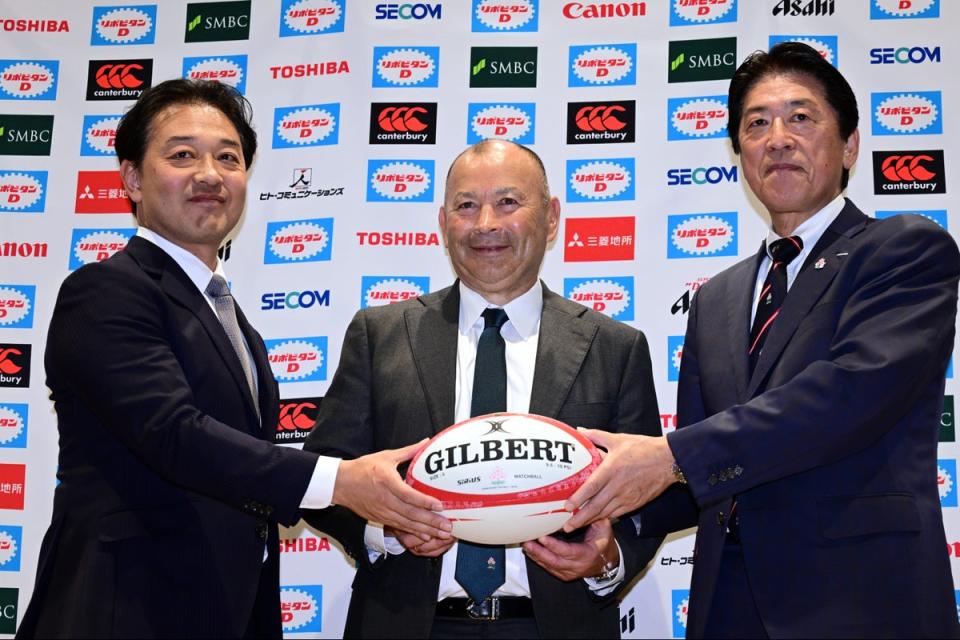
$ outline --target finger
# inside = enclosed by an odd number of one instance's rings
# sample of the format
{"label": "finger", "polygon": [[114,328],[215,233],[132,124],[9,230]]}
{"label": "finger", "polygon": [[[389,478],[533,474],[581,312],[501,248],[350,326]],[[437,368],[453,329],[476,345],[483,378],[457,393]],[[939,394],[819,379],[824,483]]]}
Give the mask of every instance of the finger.
{"label": "finger", "polygon": [[609,432],[601,430],[578,427],[578,431],[585,436],[595,444],[609,450],[615,441],[615,438],[610,436],[614,435]]}
{"label": "finger", "polygon": [[601,505],[591,500],[585,504],[569,518],[562,528],[566,532],[570,532],[585,526],[599,517],[602,509]]}
{"label": "finger", "polygon": [[605,468],[602,463],[579,488],[565,501],[564,508],[568,511],[572,511],[581,508],[597,494],[606,483],[608,475]]}
{"label": "finger", "polygon": [[415,533],[426,533],[433,537],[447,539],[451,538],[452,523],[444,517],[429,510],[418,508],[402,502],[398,501],[390,506],[402,524],[399,528]]}
{"label": "finger", "polygon": [[569,543],[551,536],[544,536],[538,539],[538,543],[553,554],[567,558],[575,554],[576,547],[576,543]]}
{"label": "finger", "polygon": [[443,511],[443,503],[436,498],[424,494],[414,489],[398,478],[388,480],[388,489],[396,499],[413,507],[431,511]]}
{"label": "finger", "polygon": [[420,449],[425,445],[429,438],[424,438],[420,441],[395,450],[389,451],[390,457],[397,465],[413,458]]}
{"label": "finger", "polygon": [[529,557],[538,564],[549,570],[558,570],[563,568],[563,559],[557,556],[537,541],[529,541],[523,544],[523,548]]}

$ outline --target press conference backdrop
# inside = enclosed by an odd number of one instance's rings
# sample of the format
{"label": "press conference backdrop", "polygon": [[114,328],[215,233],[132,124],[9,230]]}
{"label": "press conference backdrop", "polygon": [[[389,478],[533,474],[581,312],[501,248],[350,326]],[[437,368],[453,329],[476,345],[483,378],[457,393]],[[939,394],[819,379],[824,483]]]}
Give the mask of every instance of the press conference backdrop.
{"label": "press conference backdrop", "polygon": [[[711,275],[758,250],[767,223],[747,189],[725,136],[727,81],[743,56],[782,40],[806,41],[842,70],[855,89],[861,112],[861,153],[848,193],[862,208],[878,217],[921,214],[954,231],[960,223],[946,185],[960,189],[960,175],[947,173],[960,149],[957,126],[945,122],[945,109],[960,106],[955,44],[960,22],[958,2],[923,0],[659,0],[636,2],[544,0],[455,0],[385,3],[368,0],[268,0],[190,3],[180,0],[125,5],[87,0],[4,0],[0,5],[0,542],[0,634],[12,633],[31,595],[41,537],[49,523],[57,462],[56,425],[42,370],[45,333],[60,282],[70,271],[116,252],[135,231],[119,178],[112,142],[119,116],[147,86],[175,77],[208,78],[234,85],[252,101],[261,150],[251,172],[245,219],[221,252],[237,298],[266,341],[284,401],[276,440],[297,447],[311,427],[339,357],[343,332],[357,308],[393,303],[444,287],[454,279],[435,222],[448,163],[467,145],[492,136],[528,144],[544,158],[552,190],[563,202],[562,232],[547,256],[542,278],[553,290],[645,331],[650,342],[664,433],[674,429],[676,383],[690,298]],[[355,568],[334,540],[302,524],[282,532],[283,629],[290,638],[340,636]],[[621,605],[624,637],[683,637],[693,544],[690,532],[672,536]],[[960,554],[959,522],[952,366],[941,424],[938,476],[951,556]]]}

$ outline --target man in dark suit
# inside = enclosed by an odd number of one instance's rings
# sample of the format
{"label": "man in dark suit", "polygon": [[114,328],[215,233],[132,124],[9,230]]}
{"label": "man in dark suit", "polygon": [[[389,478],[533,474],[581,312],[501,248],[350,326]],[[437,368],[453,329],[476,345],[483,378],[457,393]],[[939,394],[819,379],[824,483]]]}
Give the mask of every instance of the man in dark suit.
{"label": "man in dark suit", "polygon": [[[451,165],[439,221],[458,281],[452,286],[409,302],[359,311],[347,330],[341,361],[304,449],[349,458],[418,441],[468,417],[491,382],[480,378],[483,336],[491,330],[485,318],[506,313],[499,327],[504,346],[501,366],[505,366],[505,411],[543,414],[574,425],[637,433],[659,434],[659,419],[646,340],[640,332],[554,294],[539,282],[538,275],[548,243],[554,240],[559,226],[559,201],[550,196],[542,163],[530,149],[505,141],[485,141],[466,150]],[[345,629],[346,637],[619,637],[618,610],[613,593],[645,566],[661,541],[638,539],[632,522],[599,522],[569,540],[547,537],[504,550],[505,571],[489,598],[476,596],[458,566],[470,545],[440,539],[423,541],[339,507],[306,514],[307,521],[336,537],[359,564]]]}
{"label": "man in dark suit", "polygon": [[680,429],[664,438],[649,439],[591,434],[611,453],[569,506],[591,499],[569,526],[634,509],[667,490],[635,516],[643,535],[699,524],[687,624],[687,637],[953,637],[960,636],[937,486],[937,445],[945,372],[954,339],[960,257],[951,236],[919,215],[877,221],[840,195],[859,151],[855,95],[838,71],[805,44],[785,43],[750,56],[737,71],[729,87],[730,136],[751,190],[769,211],[772,229],[759,253],[717,275],[699,290],[690,311],[677,393]]}
{"label": "man in dark suit", "polygon": [[51,525],[42,543],[34,592],[17,637],[281,637],[277,522],[295,523],[301,507],[323,507],[333,502],[432,537],[449,523],[426,509],[439,508],[438,502],[414,492],[397,479],[396,466],[414,451],[387,451],[365,459],[342,461],[271,444],[278,417],[278,392],[262,339],[247,322],[227,290],[217,248],[239,220],[245,201],[246,173],[257,147],[247,102],[232,89],[218,83],[173,80],[147,90],[119,124],[116,139],[121,174],[141,228],[126,248],[106,261],[79,269],[63,282],[52,318],[45,357],[48,384],[58,417],[60,457]]}

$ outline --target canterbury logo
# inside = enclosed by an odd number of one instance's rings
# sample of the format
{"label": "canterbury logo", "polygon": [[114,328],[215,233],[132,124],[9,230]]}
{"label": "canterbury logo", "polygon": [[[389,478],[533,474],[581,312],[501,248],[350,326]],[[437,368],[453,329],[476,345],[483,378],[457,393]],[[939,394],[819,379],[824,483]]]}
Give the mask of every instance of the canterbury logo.
{"label": "canterbury logo", "polygon": [[616,118],[614,114],[617,113],[626,112],[625,108],[619,105],[613,105],[609,106],[585,106],[578,111],[575,117],[575,123],[580,130],[589,132],[618,131],[626,127],[626,123]]}
{"label": "canterbury logo", "polygon": [[18,356],[23,354],[20,350],[13,348],[8,348],[0,352],[0,373],[11,375],[18,373],[22,370],[22,367],[13,362],[10,358],[10,356]]}
{"label": "canterbury logo", "polygon": [[894,155],[886,157],[881,166],[882,175],[888,180],[893,182],[908,181],[928,181],[937,176],[919,163],[926,161],[935,161],[930,155],[906,155],[902,156]]}
{"label": "canterbury logo", "polygon": [[130,64],[109,64],[101,66],[96,73],[95,79],[98,86],[105,89],[133,89],[139,87],[145,83],[133,75],[133,71],[142,71],[143,67],[140,64],[132,63]]}
{"label": "canterbury logo", "polygon": [[390,132],[422,132],[429,126],[416,117],[419,115],[428,113],[426,109],[422,107],[387,107],[382,110],[378,116],[378,123],[383,130]]}
{"label": "canterbury logo", "polygon": [[309,429],[313,427],[316,420],[306,413],[317,409],[317,405],[310,402],[304,402],[302,403],[291,403],[281,404],[279,416],[279,429],[290,431]]}

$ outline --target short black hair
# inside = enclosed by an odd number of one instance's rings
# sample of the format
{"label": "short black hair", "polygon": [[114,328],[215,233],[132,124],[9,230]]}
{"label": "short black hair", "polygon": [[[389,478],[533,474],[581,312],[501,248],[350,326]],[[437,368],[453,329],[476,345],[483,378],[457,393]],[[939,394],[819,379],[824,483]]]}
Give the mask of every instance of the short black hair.
{"label": "short black hair", "polygon": [[252,106],[234,87],[218,82],[205,80],[173,79],[161,83],[144,91],[135,103],[122,117],[116,131],[115,148],[119,161],[127,160],[139,168],[143,160],[155,118],[164,110],[174,105],[195,104],[209,105],[222,112],[235,128],[240,137],[242,153],[247,168],[251,167],[257,146],[257,136],[251,125],[252,117]]}
{"label": "short black hair", "polygon": [[[815,80],[821,87],[828,103],[836,114],[840,138],[846,141],[858,127],[859,117],[856,98],[849,84],[840,72],[813,48],[804,43],[789,41],[778,43],[767,52],[757,51],[748,56],[735,72],[730,83],[728,97],[729,120],[728,133],[735,153],[740,154],[739,133],[745,97],[752,87],[763,77],[774,74],[803,74]],[[841,188],[848,186],[849,170],[843,169]]]}

